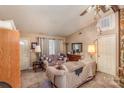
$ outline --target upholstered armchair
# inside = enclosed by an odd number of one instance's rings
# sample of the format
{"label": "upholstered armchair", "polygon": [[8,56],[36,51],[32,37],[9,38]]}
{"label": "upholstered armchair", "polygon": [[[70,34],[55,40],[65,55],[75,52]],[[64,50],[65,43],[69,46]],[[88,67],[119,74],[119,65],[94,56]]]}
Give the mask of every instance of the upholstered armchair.
{"label": "upholstered armchair", "polygon": [[65,88],[66,86],[65,79],[66,81],[66,75],[68,71],[68,69],[63,65],[61,65],[61,69],[57,70],[59,69],[56,69],[58,65],[54,65],[56,66],[51,66],[47,67],[47,68],[46,72],[48,77],[51,82],[51,84],[55,87],[60,87],[61,89],[61,87]]}

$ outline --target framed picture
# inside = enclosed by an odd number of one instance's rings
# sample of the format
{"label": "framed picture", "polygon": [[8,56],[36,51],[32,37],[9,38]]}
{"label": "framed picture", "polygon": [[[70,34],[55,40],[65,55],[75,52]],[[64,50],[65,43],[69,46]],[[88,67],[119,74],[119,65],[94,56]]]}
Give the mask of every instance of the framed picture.
{"label": "framed picture", "polygon": [[31,49],[35,49],[35,48],[37,44],[37,42],[31,42]]}
{"label": "framed picture", "polygon": [[72,43],[72,49],[73,53],[81,53],[82,51],[82,43]]}

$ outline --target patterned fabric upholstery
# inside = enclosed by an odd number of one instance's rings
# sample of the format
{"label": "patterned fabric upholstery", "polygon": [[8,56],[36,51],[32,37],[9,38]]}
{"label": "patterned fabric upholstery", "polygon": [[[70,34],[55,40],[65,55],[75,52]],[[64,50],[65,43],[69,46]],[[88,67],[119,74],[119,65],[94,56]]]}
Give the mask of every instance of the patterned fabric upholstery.
{"label": "patterned fabric upholstery", "polygon": [[[63,69],[61,70],[56,69],[55,66],[48,66],[46,72],[49,79],[56,87],[63,88],[70,88],[77,87],[87,81],[92,79],[95,75],[96,69],[96,62],[92,62],[85,64],[82,62],[66,62],[68,63],[64,63],[63,65],[64,71]],[[83,67],[81,68],[83,68],[82,72],[78,75],[75,74],[75,70],[79,68]],[[74,64],[74,63],[78,63],[79,64]]]}
{"label": "patterned fabric upholstery", "polygon": [[41,58],[42,61],[44,61],[42,62],[47,61],[49,66],[51,65],[52,66],[56,64],[61,64],[67,61],[65,60],[67,59],[65,55],[64,54],[62,55],[47,55],[49,56],[43,55]]}

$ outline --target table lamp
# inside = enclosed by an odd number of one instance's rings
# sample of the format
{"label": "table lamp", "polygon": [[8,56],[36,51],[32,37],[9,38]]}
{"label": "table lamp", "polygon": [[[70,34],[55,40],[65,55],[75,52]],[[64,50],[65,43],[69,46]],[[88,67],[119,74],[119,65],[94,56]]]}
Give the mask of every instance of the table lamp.
{"label": "table lamp", "polygon": [[39,60],[40,56],[40,54],[41,50],[40,45],[36,45],[35,47],[36,57],[37,55],[37,60]]}
{"label": "table lamp", "polygon": [[89,45],[88,46],[88,52],[90,55],[91,59],[93,59],[94,54],[95,56],[96,50],[95,44],[91,44]]}

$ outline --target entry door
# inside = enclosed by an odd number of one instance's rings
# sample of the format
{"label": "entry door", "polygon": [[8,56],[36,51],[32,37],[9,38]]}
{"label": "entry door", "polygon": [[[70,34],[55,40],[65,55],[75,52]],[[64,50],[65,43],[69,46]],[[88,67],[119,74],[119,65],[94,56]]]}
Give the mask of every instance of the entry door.
{"label": "entry door", "polygon": [[28,40],[21,39],[20,42],[20,60],[21,64],[20,62],[21,66],[21,70],[24,70],[29,68],[30,66],[30,51],[29,44]]}
{"label": "entry door", "polygon": [[99,36],[98,43],[98,71],[99,71],[110,74],[115,76],[116,74],[116,36],[114,35],[108,35],[100,37]]}

